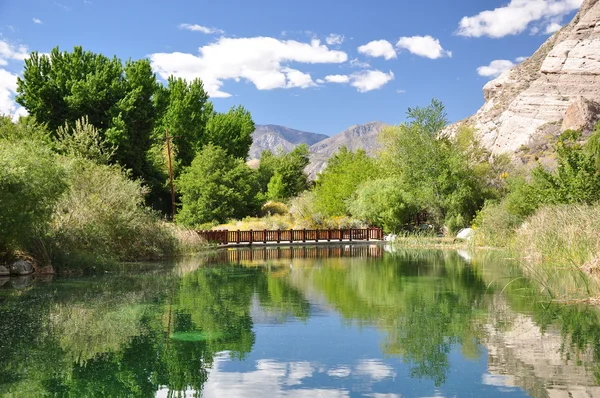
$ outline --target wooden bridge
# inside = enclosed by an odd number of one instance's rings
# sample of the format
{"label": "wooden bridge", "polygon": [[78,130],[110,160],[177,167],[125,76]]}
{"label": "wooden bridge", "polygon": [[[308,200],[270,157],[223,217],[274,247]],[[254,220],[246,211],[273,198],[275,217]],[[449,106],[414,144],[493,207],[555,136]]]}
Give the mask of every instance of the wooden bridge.
{"label": "wooden bridge", "polygon": [[251,230],[247,231],[235,230],[236,231],[222,230],[196,231],[199,236],[212,243],[216,243],[220,245],[260,244],[275,243],[292,243],[345,241],[349,242],[358,241],[371,241],[383,240],[383,230],[379,228],[367,228],[365,229],[334,229],[312,230],[305,229],[297,230]]}

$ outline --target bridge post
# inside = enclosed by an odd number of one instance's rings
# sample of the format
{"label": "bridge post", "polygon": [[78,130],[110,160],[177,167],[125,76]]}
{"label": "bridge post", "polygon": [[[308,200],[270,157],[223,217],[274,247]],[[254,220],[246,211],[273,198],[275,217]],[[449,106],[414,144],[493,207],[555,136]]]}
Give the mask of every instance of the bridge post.
{"label": "bridge post", "polygon": [[249,236],[249,242],[251,246],[253,242],[253,231],[251,228],[249,231],[250,238]]}
{"label": "bridge post", "polygon": [[280,243],[280,232],[281,232],[279,228],[276,233],[277,243]]}
{"label": "bridge post", "polygon": [[263,234],[263,243],[267,244],[265,243],[267,243],[267,231],[268,230],[264,229]]}
{"label": "bridge post", "polygon": [[305,242],[306,242],[306,228],[303,229],[302,237],[302,241]]}
{"label": "bridge post", "polygon": [[331,232],[329,228],[327,230],[327,241],[329,242],[331,238]]}
{"label": "bridge post", "polygon": [[349,239],[352,243],[353,238],[352,237],[353,229],[351,228],[349,229],[350,235]]}
{"label": "bridge post", "polygon": [[236,233],[236,243],[239,244],[240,242],[240,230],[238,229]]}

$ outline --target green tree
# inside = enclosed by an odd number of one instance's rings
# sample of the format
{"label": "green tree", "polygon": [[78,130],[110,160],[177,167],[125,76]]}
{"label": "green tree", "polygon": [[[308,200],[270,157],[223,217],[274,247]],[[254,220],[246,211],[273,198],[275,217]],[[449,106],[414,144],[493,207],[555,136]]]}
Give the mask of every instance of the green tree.
{"label": "green tree", "polygon": [[198,154],[190,166],[180,177],[177,182],[181,196],[182,208],[177,218],[178,222],[191,227],[197,226],[204,223],[216,221],[221,223],[230,218],[241,218],[258,213],[260,205],[256,198],[258,191],[257,172],[249,168],[242,160],[229,156],[224,149],[208,143]]}
{"label": "green tree", "polygon": [[369,224],[385,228],[385,232],[397,232],[412,221],[419,209],[415,201],[410,192],[402,187],[401,181],[394,179],[377,179],[363,182],[358,188],[352,197],[348,200],[347,205],[352,216]]}
{"label": "green tree", "polygon": [[245,110],[241,105],[237,107],[233,107],[226,113],[215,113],[209,118],[206,131],[206,135],[203,141],[224,148],[229,155],[243,159],[247,159],[252,140],[252,134],[256,128],[249,111]]}
{"label": "green tree", "polygon": [[89,124],[87,116],[76,121],[75,125],[72,129],[67,123],[64,127],[59,127],[57,133],[57,138],[54,144],[55,149],[60,153],[73,157],[79,157],[89,159],[102,164],[108,164],[116,152],[116,148],[109,145],[103,140],[98,131],[93,125]]}
{"label": "green tree", "polygon": [[327,216],[338,216],[345,215],[350,213],[347,206],[347,202],[356,190],[360,184],[375,176],[376,174],[376,167],[374,159],[368,157],[365,151],[361,150],[354,152],[350,151],[343,145],[328,161],[327,165],[324,171],[319,174],[314,190],[317,207]]}
{"label": "green tree", "polygon": [[154,133],[154,141],[161,154],[165,143],[165,132],[168,127],[172,142],[176,169],[189,166],[204,143],[207,123],[213,112],[212,102],[207,101],[209,97],[200,78],[189,82],[182,78],[169,77],[167,87],[159,86],[154,97],[154,102],[157,114],[157,121]]}
{"label": "green tree", "polygon": [[56,135],[59,128],[65,124],[74,125],[78,119],[87,115],[90,124],[97,128],[101,135],[109,143],[118,147],[113,160],[130,169],[135,177],[145,177],[147,168],[146,153],[150,147],[155,111],[152,99],[157,84],[149,60],[127,61],[125,65],[115,57],[111,58],[75,47],[72,52],[61,52],[57,46],[47,55],[41,55],[35,52],[26,60],[22,79],[18,77],[16,101],[27,109],[37,121],[48,126],[51,133]]}
{"label": "green tree", "polygon": [[273,177],[277,174],[281,176],[282,192],[279,199],[284,200],[294,197],[309,188],[308,178],[304,171],[309,162],[309,149],[306,143],[298,146],[288,153],[281,152],[275,155],[270,151],[263,151],[261,155],[258,171],[259,175],[259,182],[262,193],[267,193],[269,189],[269,185]]}
{"label": "green tree", "polygon": [[447,124],[443,105],[434,99],[428,107],[411,109],[407,113],[408,122],[385,129],[381,132],[382,150],[380,154],[380,161],[389,176],[400,179],[405,187],[409,188],[420,208],[428,213],[431,222],[437,226],[447,225],[452,231],[467,225],[491,191],[486,190],[485,178],[487,171],[475,172],[474,167],[482,163],[482,155],[477,153],[477,146],[463,146],[462,137],[457,141],[440,135],[441,129]]}
{"label": "green tree", "polygon": [[277,201],[282,201],[285,197],[285,186],[283,182],[282,176],[277,171],[271,179],[269,183],[267,192],[266,197],[268,200]]}

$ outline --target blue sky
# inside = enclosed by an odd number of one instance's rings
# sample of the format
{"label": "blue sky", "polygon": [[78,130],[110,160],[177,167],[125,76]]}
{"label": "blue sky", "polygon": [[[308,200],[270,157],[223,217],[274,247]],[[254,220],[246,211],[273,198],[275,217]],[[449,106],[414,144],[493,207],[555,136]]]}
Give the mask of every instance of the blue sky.
{"label": "blue sky", "polygon": [[17,75],[22,72],[23,58],[31,51],[48,52],[57,45],[65,51],[79,44],[85,49],[124,59],[149,57],[160,79],[172,74],[187,78],[202,77],[218,111],[240,104],[249,109],[257,124],[279,124],[302,130],[332,135],[352,125],[378,120],[392,124],[403,122],[407,108],[426,104],[434,97],[444,101],[451,121],[471,116],[483,103],[482,87],[490,78],[533,53],[556,29],[570,21],[583,0],[422,0],[418,1],[388,0],[305,0],[301,1],[267,0],[160,1],[123,0],[0,0],[0,113],[19,114],[23,113],[13,101]]}

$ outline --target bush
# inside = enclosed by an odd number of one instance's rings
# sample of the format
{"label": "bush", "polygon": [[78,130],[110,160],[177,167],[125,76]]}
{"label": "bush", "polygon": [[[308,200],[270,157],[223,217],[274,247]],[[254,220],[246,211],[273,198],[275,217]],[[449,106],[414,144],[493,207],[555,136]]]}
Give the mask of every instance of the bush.
{"label": "bush", "polygon": [[139,181],[130,180],[127,174],[117,166],[100,165],[85,159],[70,159],[65,161],[68,174],[69,188],[58,204],[54,217],[50,241],[54,256],[60,262],[71,261],[83,258],[111,261],[133,261],[158,259],[175,253],[177,242],[172,232],[152,213],[144,205],[144,196],[146,192]]}
{"label": "bush", "polygon": [[57,164],[55,155],[47,148],[35,141],[16,141],[0,140],[0,255],[10,255],[12,251],[19,249],[26,250],[33,240],[42,236],[46,233],[57,201],[66,188],[65,173],[62,167]]}
{"label": "bush", "polygon": [[499,203],[493,202],[487,202],[484,206],[477,214],[473,222],[476,233],[476,243],[480,245],[498,247],[507,247],[514,239],[516,229],[523,223],[523,218],[509,211],[508,207],[509,203],[506,200]]}
{"label": "bush", "polygon": [[598,256],[600,249],[600,204],[593,205],[559,205],[543,207],[532,216],[528,218],[525,224],[517,230],[516,239],[516,246],[522,253],[536,261],[557,266],[579,267]]}
{"label": "bush", "polygon": [[277,202],[271,201],[264,204],[261,208],[261,216],[274,215],[285,215],[289,214],[289,210],[287,206],[281,202]]}

